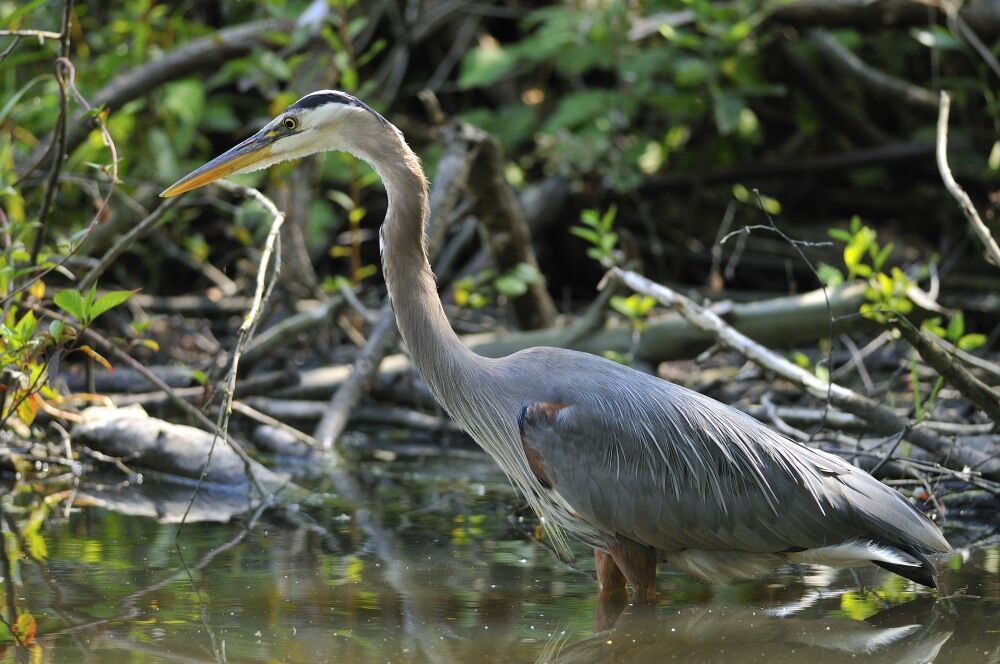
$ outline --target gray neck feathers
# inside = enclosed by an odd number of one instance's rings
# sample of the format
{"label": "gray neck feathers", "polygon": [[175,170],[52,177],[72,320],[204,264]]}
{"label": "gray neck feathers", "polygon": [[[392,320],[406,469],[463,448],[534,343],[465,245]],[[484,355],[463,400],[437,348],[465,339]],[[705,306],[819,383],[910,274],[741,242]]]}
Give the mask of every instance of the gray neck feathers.
{"label": "gray neck feathers", "polygon": [[388,210],[380,234],[384,275],[399,329],[413,362],[440,402],[452,411],[453,397],[474,382],[485,360],[464,347],[452,329],[443,309],[427,254],[425,226],[429,211],[427,183],[419,160],[394,128],[386,126],[383,131],[368,133],[371,139],[359,155],[373,165],[385,185],[388,198]]}

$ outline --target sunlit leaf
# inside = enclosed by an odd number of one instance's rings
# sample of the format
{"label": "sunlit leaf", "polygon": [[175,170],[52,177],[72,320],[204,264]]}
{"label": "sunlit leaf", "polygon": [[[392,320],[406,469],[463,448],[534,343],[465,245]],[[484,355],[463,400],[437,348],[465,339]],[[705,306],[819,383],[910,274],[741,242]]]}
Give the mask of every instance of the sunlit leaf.
{"label": "sunlit leaf", "polygon": [[13,629],[14,632],[21,644],[30,645],[34,643],[36,636],[37,625],[34,617],[31,613],[23,612],[17,616]]}
{"label": "sunlit leaf", "polygon": [[508,297],[518,297],[527,292],[527,284],[522,280],[512,275],[504,275],[496,279],[494,284],[498,292]]}
{"label": "sunlit leaf", "polygon": [[967,351],[976,349],[982,347],[987,341],[987,337],[983,334],[975,333],[971,333],[963,336],[959,339],[956,344],[959,349]]}
{"label": "sunlit leaf", "polygon": [[517,62],[514,52],[505,49],[491,37],[482,40],[478,47],[466,53],[461,64],[458,83],[461,88],[467,89],[489,85],[499,80],[509,73]]}
{"label": "sunlit leaf", "polygon": [[26,541],[30,555],[37,560],[46,560],[48,556],[48,551],[45,539],[39,531],[35,531],[26,536]]}
{"label": "sunlit leaf", "polygon": [[125,302],[133,295],[133,291],[125,290],[118,290],[105,293],[96,299],[89,309],[88,313],[88,319],[92,321],[107,311]]}
{"label": "sunlit leaf", "polygon": [[717,129],[721,135],[725,136],[731,134],[739,127],[741,112],[745,107],[743,102],[740,98],[728,93],[716,91],[712,94],[713,106],[713,113]]}
{"label": "sunlit leaf", "polygon": [[38,407],[37,395],[31,394],[19,402],[16,410],[18,418],[26,425],[30,426],[34,421],[37,415]]}
{"label": "sunlit leaf", "polygon": [[79,320],[84,320],[84,302],[82,294],[77,290],[69,289],[58,291],[53,298],[53,302],[61,309]]}
{"label": "sunlit leaf", "polygon": [[965,331],[964,316],[960,311],[954,314],[949,321],[946,332],[947,339],[950,341],[955,342],[959,340],[964,334]]}

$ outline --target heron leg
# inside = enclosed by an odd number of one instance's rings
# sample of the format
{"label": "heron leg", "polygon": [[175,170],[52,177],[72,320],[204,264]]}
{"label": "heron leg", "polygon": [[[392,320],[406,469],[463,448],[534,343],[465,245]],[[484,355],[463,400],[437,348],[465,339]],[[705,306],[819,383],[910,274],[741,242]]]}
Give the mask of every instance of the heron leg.
{"label": "heron leg", "polygon": [[635,542],[626,538],[618,537],[607,537],[608,551],[611,558],[634,592],[636,604],[652,605],[655,601],[655,584],[657,560],[657,553],[655,548]]}
{"label": "heron leg", "polygon": [[612,592],[616,590],[624,590],[626,585],[626,578],[615,562],[612,556],[607,552],[594,548],[595,567],[600,590],[605,591]]}
{"label": "heron leg", "polygon": [[627,604],[626,578],[610,554],[599,549],[594,549],[595,566],[599,588],[594,618],[594,628],[595,632],[605,631],[613,627]]}

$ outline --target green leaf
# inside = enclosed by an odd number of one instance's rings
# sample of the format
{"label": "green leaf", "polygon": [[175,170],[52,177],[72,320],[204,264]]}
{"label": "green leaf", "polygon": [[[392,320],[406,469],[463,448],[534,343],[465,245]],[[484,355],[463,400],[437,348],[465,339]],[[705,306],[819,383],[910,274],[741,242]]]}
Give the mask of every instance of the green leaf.
{"label": "green leaf", "polygon": [[494,284],[498,292],[508,297],[517,297],[523,295],[527,290],[527,284],[523,281],[512,275],[504,275],[496,279]]}
{"label": "green leaf", "polygon": [[820,262],[817,267],[817,274],[821,282],[828,287],[832,288],[840,285],[844,282],[844,278],[840,270],[833,266],[826,263]]}
{"label": "green leaf", "polygon": [[984,334],[975,333],[971,333],[961,337],[956,344],[959,349],[967,351],[981,347],[986,343],[987,339]]}
{"label": "green leaf", "polygon": [[23,342],[27,342],[34,334],[37,328],[37,321],[33,312],[28,310],[16,325],[14,330],[19,339]]}
{"label": "green leaf", "polygon": [[84,302],[83,297],[78,290],[68,289],[57,292],[53,298],[54,303],[61,309],[70,315],[80,320],[84,320]]}
{"label": "green leaf", "polygon": [[2,18],[0,18],[0,24],[13,27],[11,24],[21,17],[26,15],[47,1],[45,0],[32,0],[13,10],[13,12]]}
{"label": "green leaf", "polygon": [[569,229],[570,233],[579,237],[594,245],[600,244],[600,237],[597,232],[586,228],[574,226]]}
{"label": "green leaf", "polygon": [[911,29],[910,34],[917,42],[926,47],[944,50],[959,50],[965,47],[961,41],[953,34],[942,26],[934,26],[931,30],[915,28]]}
{"label": "green leaf", "polygon": [[873,266],[875,270],[881,270],[885,262],[892,251],[894,246],[892,242],[890,242],[880,249],[873,258]]}
{"label": "green leaf", "polygon": [[572,93],[567,95],[561,99],[556,109],[544,124],[542,131],[548,133],[553,133],[563,129],[572,129],[605,115],[621,105],[621,96],[618,92],[605,89],[591,89]]}
{"label": "green leaf", "polygon": [[600,225],[601,219],[596,209],[586,209],[581,212],[580,217],[581,222],[589,226],[596,227]]}
{"label": "green leaf", "polygon": [[737,129],[740,121],[740,115],[745,106],[742,100],[734,95],[723,92],[715,92],[712,94],[713,106],[713,112],[716,126],[720,134],[724,136],[731,134]]}
{"label": "green leaf", "polygon": [[714,65],[702,58],[692,57],[679,57],[675,62],[673,68],[676,85],[683,87],[691,87],[699,85],[703,83],[711,77],[714,71]]}
{"label": "green leaf", "polygon": [[949,341],[956,342],[963,336],[965,331],[963,312],[957,312],[950,320],[947,327],[947,338]]}
{"label": "green leaf", "polygon": [[487,86],[499,80],[509,73],[517,63],[517,59],[514,53],[505,49],[494,41],[487,41],[486,43],[468,52],[462,61],[458,82],[460,87],[464,89]]}
{"label": "green leaf", "polygon": [[33,531],[26,537],[27,541],[28,549],[32,557],[37,560],[46,560],[48,556],[48,551],[45,539],[39,532]]}
{"label": "green leaf", "polygon": [[134,291],[122,290],[110,291],[102,295],[94,302],[89,311],[89,320],[94,320],[102,314],[111,309],[118,306],[128,300],[132,295]]}
{"label": "green leaf", "polygon": [[941,317],[936,316],[921,322],[921,329],[942,338],[946,338],[946,330],[941,325]]}
{"label": "green leaf", "polygon": [[518,263],[511,271],[512,275],[520,279],[526,283],[535,283],[538,279],[540,275],[533,265],[525,263]]}
{"label": "green leaf", "polygon": [[49,79],[49,75],[39,75],[29,81],[12,95],[0,109],[0,123],[6,122],[7,117],[21,99],[35,84]]}
{"label": "green leaf", "polygon": [[845,244],[850,242],[852,238],[852,234],[846,230],[840,229],[828,229],[828,235],[832,238],[844,242]]}

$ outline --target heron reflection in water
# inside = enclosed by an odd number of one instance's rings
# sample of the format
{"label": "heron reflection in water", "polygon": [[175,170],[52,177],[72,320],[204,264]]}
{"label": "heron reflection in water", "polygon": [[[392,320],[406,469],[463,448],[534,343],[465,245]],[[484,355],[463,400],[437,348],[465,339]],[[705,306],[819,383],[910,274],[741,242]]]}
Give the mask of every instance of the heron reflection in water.
{"label": "heron reflection in water", "polygon": [[[536,661],[540,664],[599,664],[603,662],[683,662],[687,664],[707,664],[808,662],[812,664],[837,664],[848,661],[864,664],[915,664],[935,661],[953,631],[952,618],[938,612],[930,598],[923,598],[889,608],[860,621],[841,616],[831,618],[825,609],[821,616],[776,616],[784,611],[738,607],[691,607],[658,611],[648,607],[632,607],[623,613],[613,628],[576,641],[564,635],[551,640]],[[840,610],[839,593],[831,596],[834,610]]]}

